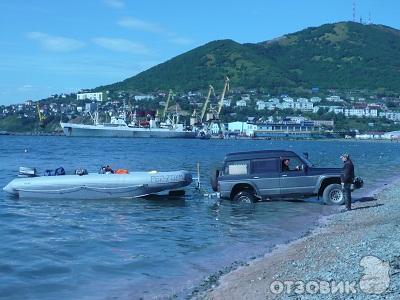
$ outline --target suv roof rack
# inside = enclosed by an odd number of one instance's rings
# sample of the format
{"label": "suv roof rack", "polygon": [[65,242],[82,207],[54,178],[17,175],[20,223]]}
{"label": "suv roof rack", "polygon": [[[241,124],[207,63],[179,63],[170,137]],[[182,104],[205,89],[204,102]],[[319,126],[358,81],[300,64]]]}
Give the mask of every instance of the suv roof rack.
{"label": "suv roof rack", "polygon": [[283,150],[259,150],[257,151],[238,152],[234,153],[228,153],[225,158],[225,161],[234,160],[252,159],[263,158],[275,158],[283,156],[291,156],[296,155],[293,151]]}

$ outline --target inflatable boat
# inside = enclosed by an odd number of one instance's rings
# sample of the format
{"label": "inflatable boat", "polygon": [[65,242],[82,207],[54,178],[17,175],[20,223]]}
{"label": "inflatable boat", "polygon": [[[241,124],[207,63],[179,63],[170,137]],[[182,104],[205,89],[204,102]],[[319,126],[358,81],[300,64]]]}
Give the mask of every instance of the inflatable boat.
{"label": "inflatable boat", "polygon": [[189,172],[181,170],[182,171],[164,172],[151,171],[149,172],[136,172],[125,174],[103,174],[91,173],[83,175],[41,176],[37,176],[34,170],[29,174],[20,171],[20,175],[3,188],[4,191],[12,195],[20,198],[61,199],[95,199],[118,198],[130,198],[139,197],[166,191],[172,191],[190,185],[192,181],[192,176]]}

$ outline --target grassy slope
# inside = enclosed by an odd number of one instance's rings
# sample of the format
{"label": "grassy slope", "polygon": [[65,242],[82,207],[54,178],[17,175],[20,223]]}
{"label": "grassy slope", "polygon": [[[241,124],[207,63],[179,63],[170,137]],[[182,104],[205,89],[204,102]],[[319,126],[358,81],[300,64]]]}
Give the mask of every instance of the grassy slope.
{"label": "grassy slope", "polygon": [[107,86],[96,88],[100,90],[132,90],[145,92],[172,89],[179,91],[206,89],[209,84],[213,84],[220,89],[226,75],[230,76],[233,87],[254,88],[291,88],[298,87],[309,88],[315,86],[326,88],[335,88],[368,89],[377,90],[382,89],[400,91],[400,55],[400,31],[380,25],[366,25],[350,22],[341,22],[303,30],[272,41],[255,44],[240,44],[231,40],[214,41],[180,55],[121,82]]}

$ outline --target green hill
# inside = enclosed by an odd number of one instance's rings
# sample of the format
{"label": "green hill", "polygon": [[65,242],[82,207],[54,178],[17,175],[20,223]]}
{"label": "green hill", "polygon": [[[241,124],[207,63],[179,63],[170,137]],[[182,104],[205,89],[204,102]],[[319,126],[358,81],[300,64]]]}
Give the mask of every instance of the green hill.
{"label": "green hill", "polygon": [[248,89],[253,88],[264,88],[270,90],[280,90],[300,88],[309,89],[313,87],[343,89],[363,89],[379,91],[400,91],[400,31],[381,25],[367,25],[351,22],[340,22],[306,29],[277,39],[256,44],[241,44],[231,40],[221,40],[211,42],[180,55],[136,75],[121,82],[97,88],[96,90],[130,90],[148,92],[172,88],[176,91],[184,91],[206,89],[209,84],[214,84],[217,88],[221,88],[225,75],[229,76],[233,87]]}

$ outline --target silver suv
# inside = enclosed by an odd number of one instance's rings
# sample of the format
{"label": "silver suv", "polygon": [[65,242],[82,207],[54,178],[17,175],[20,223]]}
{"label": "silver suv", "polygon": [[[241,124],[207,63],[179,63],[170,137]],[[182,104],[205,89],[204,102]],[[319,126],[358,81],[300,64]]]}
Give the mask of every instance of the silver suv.
{"label": "silver suv", "polygon": [[[340,205],[344,203],[344,199],[342,190],[340,177],[342,168],[316,168],[309,162],[307,153],[301,156],[292,151],[278,150],[266,150],[260,151],[230,153],[225,157],[222,169],[218,169],[212,174],[211,183],[213,190],[219,192],[220,197],[226,199],[243,202],[253,202],[259,200],[278,198],[303,198],[317,196],[323,198],[324,203],[331,205]],[[354,189],[363,187],[363,180],[357,177],[352,187]]]}

